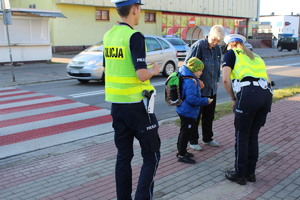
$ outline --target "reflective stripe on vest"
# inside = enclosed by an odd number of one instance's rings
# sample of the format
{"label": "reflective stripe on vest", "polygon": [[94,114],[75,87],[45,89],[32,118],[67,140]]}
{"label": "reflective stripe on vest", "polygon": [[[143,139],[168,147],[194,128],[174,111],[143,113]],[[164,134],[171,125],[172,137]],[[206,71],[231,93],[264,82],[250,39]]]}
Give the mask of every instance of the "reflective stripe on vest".
{"label": "reflective stripe on vest", "polygon": [[154,87],[151,85],[149,80],[143,82],[138,79],[134,66],[132,59],[130,48],[130,38],[136,31],[125,25],[116,25],[104,35],[103,44],[104,42],[105,69],[105,94],[106,92],[105,100],[110,102],[119,103],[130,103],[139,102],[143,99],[142,92],[144,90],[154,90]]}
{"label": "reflective stripe on vest", "polygon": [[236,59],[235,64],[230,76],[231,80],[232,80],[236,79],[241,80],[245,77],[263,78],[267,80],[268,80],[268,78],[265,64],[263,60],[256,54],[254,54],[255,58],[252,60],[246,55],[242,49],[233,49],[234,52],[236,56]]}

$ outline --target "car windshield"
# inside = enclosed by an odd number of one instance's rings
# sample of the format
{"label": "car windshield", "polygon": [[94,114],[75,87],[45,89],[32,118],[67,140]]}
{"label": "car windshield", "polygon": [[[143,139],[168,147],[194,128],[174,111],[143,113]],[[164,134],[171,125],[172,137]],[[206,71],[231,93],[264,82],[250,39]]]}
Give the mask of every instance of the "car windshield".
{"label": "car windshield", "polygon": [[100,42],[92,46],[85,50],[87,52],[102,52],[103,50],[103,42]]}
{"label": "car windshield", "polygon": [[147,52],[158,51],[158,50],[162,50],[162,48],[160,44],[155,38],[148,37],[147,36],[145,41],[146,41]]}
{"label": "car windshield", "polygon": [[175,39],[170,38],[167,39],[171,44],[176,45],[186,45],[186,44],[183,40],[174,38]]}

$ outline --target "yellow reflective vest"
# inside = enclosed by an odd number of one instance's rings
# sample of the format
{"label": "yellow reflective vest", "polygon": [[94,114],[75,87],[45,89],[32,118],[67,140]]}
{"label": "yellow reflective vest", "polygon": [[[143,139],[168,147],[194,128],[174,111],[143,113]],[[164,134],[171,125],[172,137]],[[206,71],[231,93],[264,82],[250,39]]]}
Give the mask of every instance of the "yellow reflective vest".
{"label": "yellow reflective vest", "polygon": [[235,64],[230,76],[231,80],[232,80],[236,79],[241,80],[245,77],[263,78],[268,81],[268,78],[265,64],[263,60],[256,54],[254,54],[255,58],[252,60],[248,57],[242,49],[238,48],[233,50],[235,54],[236,58]]}
{"label": "yellow reflective vest", "polygon": [[138,79],[134,66],[130,49],[130,38],[136,31],[132,29],[126,25],[114,25],[112,29],[105,33],[103,41],[104,46],[105,68],[105,100],[109,102],[118,103],[131,103],[140,102],[144,98],[141,91],[146,90],[150,91],[154,89],[149,80],[143,82]]}

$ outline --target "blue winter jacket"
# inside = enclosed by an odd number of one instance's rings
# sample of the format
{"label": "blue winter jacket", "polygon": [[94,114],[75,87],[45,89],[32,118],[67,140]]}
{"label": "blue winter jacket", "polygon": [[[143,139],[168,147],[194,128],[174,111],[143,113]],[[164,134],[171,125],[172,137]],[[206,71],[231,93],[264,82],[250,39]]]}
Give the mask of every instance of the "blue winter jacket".
{"label": "blue winter jacket", "polygon": [[200,80],[204,81],[205,86],[201,91],[203,96],[209,97],[213,94],[214,96],[217,92],[218,88],[217,83],[219,82],[220,78],[221,55],[221,50],[219,45],[216,46],[211,49],[209,47],[208,39],[207,37],[199,40],[193,44],[188,53],[188,54],[185,59],[185,64],[192,57],[196,57],[201,60],[204,64],[205,67],[201,76],[200,75]]}
{"label": "blue winter jacket", "polygon": [[183,66],[179,68],[179,71],[182,76],[187,76],[194,77],[193,79],[189,78],[184,78],[182,82],[182,86],[181,95],[183,101],[181,105],[177,106],[176,111],[179,115],[187,118],[196,119],[200,111],[200,107],[203,106],[208,105],[208,98],[204,97],[201,97],[200,84],[200,83],[197,77],[184,65]]}

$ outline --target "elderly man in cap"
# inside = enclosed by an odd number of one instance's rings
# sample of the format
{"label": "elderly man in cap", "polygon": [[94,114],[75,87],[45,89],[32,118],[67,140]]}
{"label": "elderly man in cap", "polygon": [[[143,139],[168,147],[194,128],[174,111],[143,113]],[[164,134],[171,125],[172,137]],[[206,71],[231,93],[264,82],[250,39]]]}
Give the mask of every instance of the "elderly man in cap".
{"label": "elderly man in cap", "polygon": [[256,54],[247,48],[243,43],[247,40],[244,36],[237,34],[233,34],[226,36],[224,40],[227,45],[227,51],[224,56],[222,68],[222,80],[225,88],[232,100],[235,116],[234,122],[236,142],[235,143],[235,169],[232,171],[226,171],[225,176],[228,179],[241,185],[245,185],[247,181],[252,182],[256,181],[255,171],[259,153],[258,140],[258,135],[261,127],[265,124],[267,115],[271,111],[272,98],[272,94],[269,77],[267,73],[266,66],[263,60]]}
{"label": "elderly man in cap", "polygon": [[105,100],[112,103],[111,112],[113,123],[115,143],[117,150],[116,166],[115,173],[117,198],[120,200],[130,200],[132,191],[132,173],[131,162],[134,154],[133,147],[134,137],[138,140],[140,144],[143,161],[135,196],[135,200],[149,200],[153,199],[154,179],[160,158],[160,139],[158,133],[158,122],[155,115],[151,109],[149,109],[147,103],[148,99],[142,95],[148,90],[148,94],[155,94],[155,89],[150,83],[150,78],[158,74],[160,70],[157,63],[151,63],[152,67],[147,67],[146,61],[145,40],[144,35],[133,29],[138,24],[141,13],[141,1],[135,0],[112,0],[122,21],[118,24],[113,26],[109,31],[105,33],[103,41],[105,51],[104,55],[105,67],[105,91],[106,93]]}
{"label": "elderly man in cap", "polygon": [[211,29],[209,33],[205,38],[201,39],[194,43],[185,59],[185,63],[192,57],[196,57],[203,61],[205,67],[201,76],[200,77],[201,86],[202,90],[201,91],[202,97],[206,97],[211,98],[214,100],[211,104],[202,107],[197,119],[197,125],[190,138],[190,148],[200,151],[202,148],[198,143],[199,137],[198,128],[201,118],[202,134],[202,143],[209,146],[214,147],[218,147],[219,143],[213,139],[214,134],[213,131],[213,123],[216,105],[217,92],[219,84],[220,77],[221,55],[221,49],[218,44],[224,39],[225,30],[222,25],[214,25]]}

